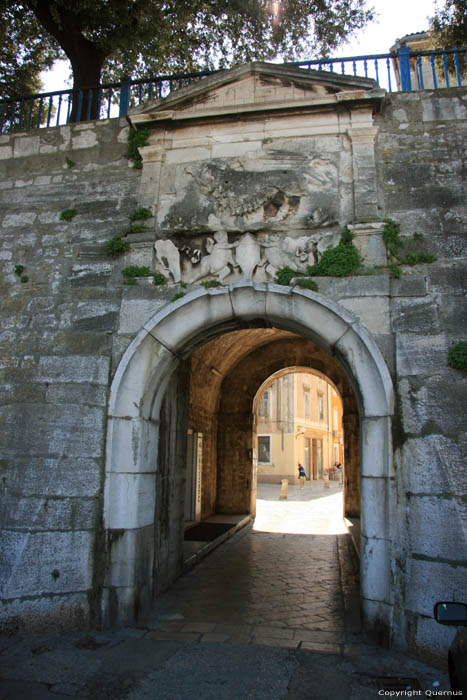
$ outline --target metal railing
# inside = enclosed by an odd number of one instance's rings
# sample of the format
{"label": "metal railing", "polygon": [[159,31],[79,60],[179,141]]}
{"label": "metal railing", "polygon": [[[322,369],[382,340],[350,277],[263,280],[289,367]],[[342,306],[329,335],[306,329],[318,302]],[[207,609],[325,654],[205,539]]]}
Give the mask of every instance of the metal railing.
{"label": "metal railing", "polygon": [[[70,89],[33,95],[25,97],[0,101],[0,133],[61,125],[72,122],[76,123],[93,119],[102,119],[126,115],[130,108],[152,99],[165,97],[173,91],[219,71],[203,71],[196,73],[190,73],[153,77],[137,80],[123,78],[120,82],[79,90]],[[319,70],[360,77],[373,78],[379,86],[391,92],[440,88],[467,84],[467,78],[462,77],[467,61],[467,48],[410,52],[409,47],[403,46],[395,53],[381,54],[303,61],[285,64],[311,70]]]}

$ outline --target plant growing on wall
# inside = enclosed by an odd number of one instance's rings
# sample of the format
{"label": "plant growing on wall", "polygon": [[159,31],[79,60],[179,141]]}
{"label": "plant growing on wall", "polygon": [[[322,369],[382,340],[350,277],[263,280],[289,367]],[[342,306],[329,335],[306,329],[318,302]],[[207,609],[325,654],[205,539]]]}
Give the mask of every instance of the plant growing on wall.
{"label": "plant growing on wall", "polygon": [[318,262],[312,266],[308,266],[308,274],[311,276],[329,276],[342,277],[350,274],[362,266],[362,262],[361,255],[353,243],[353,234],[346,228],[343,232],[339,244],[324,251]]}
{"label": "plant growing on wall", "polygon": [[157,272],[153,273],[151,274],[153,274],[154,282],[155,285],[164,285],[168,283],[168,281],[166,277],[162,274]]}
{"label": "plant growing on wall", "polygon": [[149,208],[141,207],[134,210],[130,213],[128,218],[131,222],[138,221],[143,221],[152,218],[153,214]]}
{"label": "plant growing on wall", "polygon": [[130,246],[129,242],[124,239],[120,237],[116,236],[109,240],[105,244],[105,254],[110,257],[117,257],[123,254],[129,250]]}
{"label": "plant growing on wall", "polygon": [[148,277],[152,275],[150,268],[146,266],[128,266],[122,270],[122,275],[126,278]]}
{"label": "plant growing on wall", "polygon": [[60,215],[60,220],[63,221],[69,222],[73,220],[73,219],[77,214],[77,210],[75,209],[67,209],[63,211],[62,211]]}
{"label": "plant growing on wall", "polygon": [[[400,225],[389,218],[384,219],[383,240],[389,254],[400,264],[412,266],[423,263],[431,263],[437,260],[436,255],[422,251],[416,251],[412,249],[414,243],[423,239],[423,234],[414,233],[411,240],[406,244],[400,236]],[[402,248],[406,248],[406,254],[404,257],[401,253]],[[395,263],[391,266],[391,276],[401,276],[392,274]]]}
{"label": "plant growing on wall", "polygon": [[319,290],[318,285],[315,281],[305,277],[301,278],[300,276],[296,281],[297,286],[303,289],[308,289],[312,291],[318,292]]}
{"label": "plant growing on wall", "polygon": [[138,148],[148,144],[149,133],[149,129],[141,129],[137,130],[131,127],[128,136],[128,141],[127,158],[133,162],[133,168],[138,169],[142,169],[142,157],[139,152]]}
{"label": "plant growing on wall", "polygon": [[133,223],[128,226],[125,230],[123,235],[133,234],[138,233],[144,232],[150,230],[149,227],[146,226],[142,223]]}
{"label": "plant growing on wall", "polygon": [[25,267],[21,264],[16,264],[14,270],[15,274],[20,278],[21,283],[26,283],[29,281],[29,277],[27,275],[23,274],[25,270]]}
{"label": "plant growing on wall", "polygon": [[448,353],[448,364],[450,367],[460,371],[465,375],[467,375],[467,341],[460,341],[450,346]]}

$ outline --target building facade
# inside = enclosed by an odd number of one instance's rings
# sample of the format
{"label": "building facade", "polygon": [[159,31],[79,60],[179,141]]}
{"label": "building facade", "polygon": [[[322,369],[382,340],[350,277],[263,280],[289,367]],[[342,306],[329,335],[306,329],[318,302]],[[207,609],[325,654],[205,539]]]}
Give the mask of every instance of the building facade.
{"label": "building facade", "polygon": [[298,483],[298,463],[304,467],[307,479],[311,481],[323,478],[326,472],[336,464],[343,464],[342,402],[335,388],[322,376],[308,372],[291,372],[275,379],[260,394],[257,401],[256,416],[257,471],[258,483],[279,483],[283,478],[294,484]]}

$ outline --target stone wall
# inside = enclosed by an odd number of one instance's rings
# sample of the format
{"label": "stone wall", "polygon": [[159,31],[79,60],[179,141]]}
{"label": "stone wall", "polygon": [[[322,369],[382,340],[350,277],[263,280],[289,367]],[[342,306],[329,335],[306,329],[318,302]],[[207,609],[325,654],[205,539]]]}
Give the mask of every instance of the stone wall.
{"label": "stone wall", "polygon": [[[102,524],[105,454],[105,427],[110,381],[126,348],[150,317],[165,306],[181,288],[179,284],[160,287],[143,283],[125,287],[120,270],[127,264],[153,265],[153,243],[133,235],[132,250],[120,259],[106,258],[103,243],[127,228],[131,211],[140,204],[147,205],[148,181],[140,192],[141,172],[133,169],[125,156],[128,126],[124,120],[111,120],[0,137],[0,202],[1,382],[0,391],[2,527],[3,554],[0,573],[4,626],[18,629],[50,623],[59,626],[98,624],[109,550]],[[378,213],[400,222],[402,237],[424,234],[414,245],[435,252],[439,260],[429,265],[403,268],[402,279],[391,279],[386,269],[367,276],[318,279],[319,291],[356,315],[370,332],[385,359],[395,384],[397,400],[393,434],[395,469],[391,480],[393,496],[381,526],[393,543],[391,576],[394,612],[393,643],[434,660],[442,656],[453,633],[432,620],[432,604],[439,599],[466,596],[465,473],[465,378],[447,366],[447,349],[452,342],[466,338],[465,313],[466,202],[465,165],[467,90],[460,88],[421,93],[388,95],[376,117],[376,192]],[[174,577],[180,562],[169,562],[172,531],[162,529],[166,512],[159,512],[156,526],[161,576],[157,587],[162,588]],[[212,477],[203,499],[203,511],[210,512],[215,501],[215,470],[211,464]],[[358,502],[359,483],[354,479],[347,487],[352,510]],[[174,384],[162,414],[167,418],[180,390]],[[213,424],[211,412],[202,415],[203,399],[198,400],[199,426]],[[338,214],[351,212],[349,183],[344,183],[345,200]],[[78,211],[71,223],[59,219],[66,208]],[[273,219],[285,202],[266,202]],[[178,496],[157,484],[169,504]],[[130,460],[138,445],[121,445]],[[24,265],[25,283],[14,272],[15,265]],[[354,415],[345,418],[353,434],[357,428]],[[172,519],[181,519],[181,505],[177,500]],[[372,498],[364,477],[362,498]],[[365,427],[362,450],[372,431]],[[339,157],[350,156],[349,142]],[[177,424],[182,431],[184,418],[179,412]],[[150,497],[146,508],[155,510]]]}
{"label": "stone wall", "polygon": [[377,159],[385,214],[400,223],[402,232],[407,238],[416,232],[425,236],[419,243],[437,255],[437,263],[405,269],[401,279],[391,281],[390,314],[394,353],[394,375],[396,379],[397,409],[394,437],[395,475],[398,503],[393,531],[400,543],[400,559],[395,562],[394,578],[405,614],[401,632],[410,646],[426,657],[444,647],[452,632],[433,621],[433,604],[440,599],[466,599],[466,559],[467,552],[465,495],[467,491],[465,410],[467,379],[447,365],[447,350],[452,343],[467,339],[466,317],[467,191],[465,172],[467,133],[467,93],[464,88],[388,95],[382,114],[378,118]]}
{"label": "stone wall", "polygon": [[[105,438],[105,420],[113,353],[119,355],[126,340],[113,342],[113,335],[125,313],[120,275],[103,252],[103,243],[128,225],[128,214],[135,206],[140,173],[131,169],[125,156],[128,128],[125,121],[113,120],[0,137],[1,173],[1,312],[0,359],[2,507],[0,511],[3,552],[1,566],[3,616],[13,625],[40,625],[42,617],[64,626],[87,623],[97,611],[93,599],[103,569],[101,531]],[[76,208],[77,215],[70,223],[59,219],[62,211]],[[13,269],[21,264],[29,281],[23,283]]]}

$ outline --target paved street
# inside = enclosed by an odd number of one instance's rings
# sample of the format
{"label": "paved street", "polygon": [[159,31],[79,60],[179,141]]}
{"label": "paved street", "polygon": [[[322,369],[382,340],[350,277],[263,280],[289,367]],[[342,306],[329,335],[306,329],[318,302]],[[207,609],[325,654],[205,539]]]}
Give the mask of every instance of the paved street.
{"label": "paved street", "polygon": [[158,601],[150,616],[137,628],[103,633],[0,638],[0,700],[63,700],[71,697],[80,700],[241,700],[245,699],[290,700],[321,699],[364,700],[380,697],[377,690],[394,687],[396,676],[400,687],[448,689],[447,675],[395,652],[390,652],[366,643],[361,633],[358,603],[358,560],[342,519],[341,487],[333,481],[328,491],[321,482],[290,488],[288,501],[278,501],[279,486],[260,486],[258,497],[258,513],[254,531],[243,530],[180,579]]}

